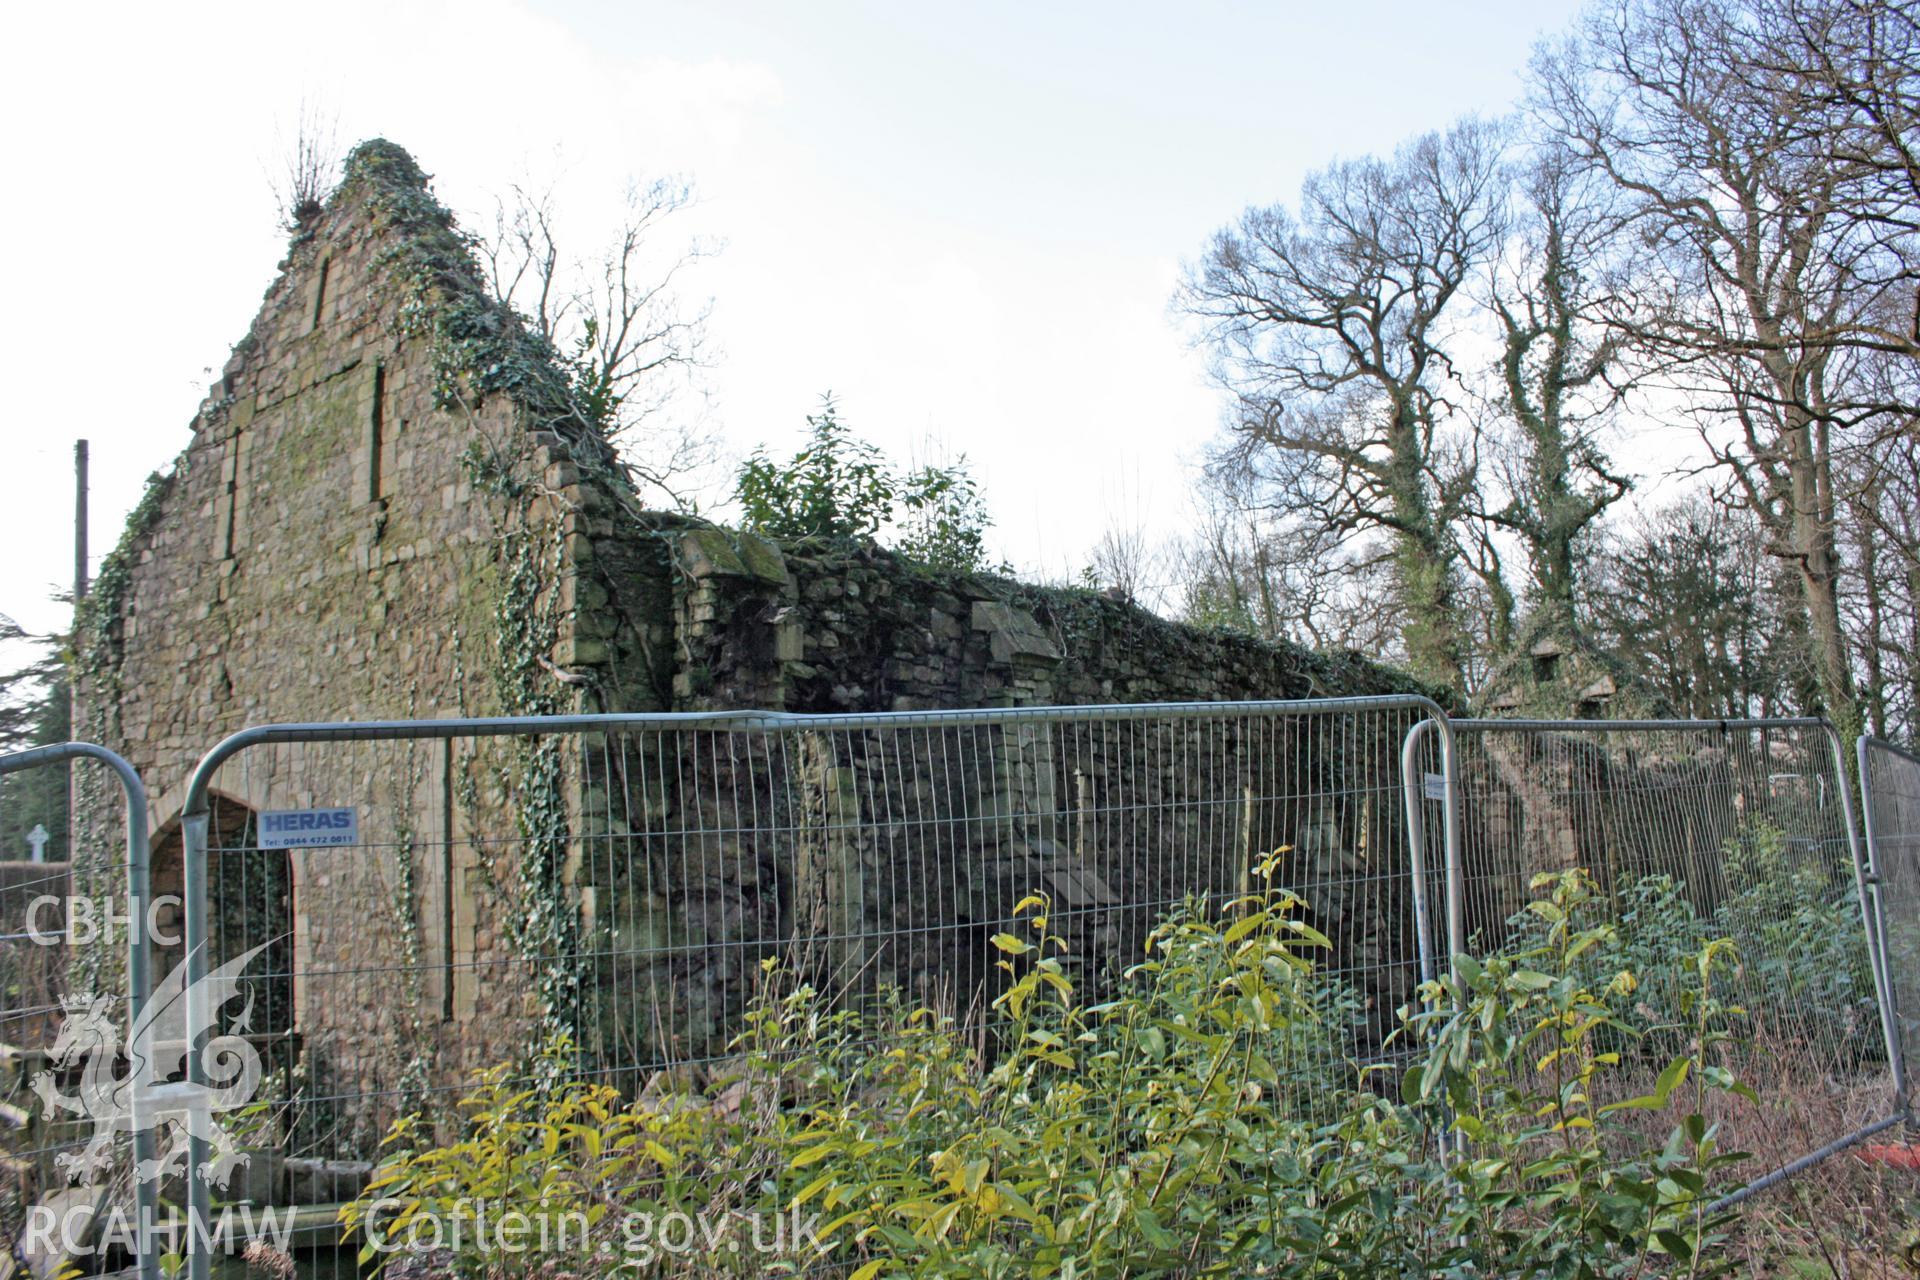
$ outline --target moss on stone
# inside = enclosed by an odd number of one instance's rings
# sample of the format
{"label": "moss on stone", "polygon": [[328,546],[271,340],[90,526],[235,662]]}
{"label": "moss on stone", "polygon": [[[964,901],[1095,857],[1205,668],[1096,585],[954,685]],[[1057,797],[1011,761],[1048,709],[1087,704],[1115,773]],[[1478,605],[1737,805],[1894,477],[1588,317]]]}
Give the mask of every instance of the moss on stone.
{"label": "moss on stone", "polygon": [[785,560],[778,546],[769,540],[749,532],[742,531],[737,534],[736,550],[747,573],[755,578],[774,584],[785,584],[789,577]]}
{"label": "moss on stone", "polygon": [[715,526],[704,526],[690,529],[681,534],[677,548],[681,566],[690,578],[701,578],[716,576],[748,576],[746,565],[736,551],[725,530]]}

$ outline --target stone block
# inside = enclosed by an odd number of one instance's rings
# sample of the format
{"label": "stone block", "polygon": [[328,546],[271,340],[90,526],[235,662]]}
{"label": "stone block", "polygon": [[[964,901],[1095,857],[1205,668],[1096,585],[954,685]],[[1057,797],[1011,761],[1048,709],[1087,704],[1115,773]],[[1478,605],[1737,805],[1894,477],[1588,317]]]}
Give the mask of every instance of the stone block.
{"label": "stone block", "polygon": [[591,609],[577,611],[574,621],[574,628],[578,637],[588,637],[604,639],[611,639],[620,632],[620,620],[612,614]]}
{"label": "stone block", "polygon": [[782,553],[773,542],[743,530],[737,534],[737,547],[740,558],[750,576],[769,583],[783,584],[788,581],[789,575]]}
{"label": "stone block", "polygon": [[364,1190],[372,1175],[373,1165],[369,1162],[295,1158],[285,1160],[288,1202],[292,1204],[335,1204],[353,1200]]}
{"label": "stone block", "polygon": [[283,1154],[273,1149],[252,1148],[247,1151],[247,1161],[233,1170],[226,1187],[220,1194],[221,1198],[230,1201],[246,1201],[257,1204],[272,1204],[280,1201],[284,1185],[285,1159]]}
{"label": "stone block", "polygon": [[690,577],[699,578],[714,576],[748,576],[746,565],[734,548],[725,531],[715,527],[701,527],[687,530],[678,541],[680,565]]}
{"label": "stone block", "polygon": [[996,601],[977,601],[972,605],[971,622],[974,631],[986,633],[993,659],[1004,664],[1023,659],[1047,663],[1058,663],[1063,656],[1050,636],[1030,612]]}
{"label": "stone block", "polygon": [[559,605],[564,610],[597,611],[605,608],[609,602],[608,592],[602,584],[589,577],[573,574],[561,579]]}
{"label": "stone block", "polygon": [[575,636],[559,640],[553,651],[553,662],[560,667],[595,665],[603,665],[611,660],[611,650],[605,640],[579,636]]}

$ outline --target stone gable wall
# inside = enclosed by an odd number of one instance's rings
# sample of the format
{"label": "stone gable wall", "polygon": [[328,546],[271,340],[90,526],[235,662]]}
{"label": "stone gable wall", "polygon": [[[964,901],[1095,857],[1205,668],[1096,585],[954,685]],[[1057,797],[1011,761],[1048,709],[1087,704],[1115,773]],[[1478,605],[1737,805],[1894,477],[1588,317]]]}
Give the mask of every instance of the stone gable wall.
{"label": "stone gable wall", "polygon": [[[496,635],[506,531],[556,524],[556,511],[585,501],[561,439],[532,429],[510,395],[447,397],[437,335],[413,313],[446,301],[403,273],[410,239],[434,233],[432,222],[410,226],[387,203],[396,188],[371,180],[339,196],[294,242],[248,336],[235,350],[194,420],[191,440],[105,572],[77,693],[81,731],[125,752],[153,792],[155,893],[181,892],[179,812],[193,763],[224,736],[250,723],[501,714]],[[216,779],[210,881],[218,916],[212,942],[217,962],[289,931],[254,968],[277,973],[265,1030],[301,1032],[295,1055],[318,1089],[377,1088],[423,1047],[458,1073],[511,1052],[528,1034],[527,983],[492,979],[525,970],[508,941],[512,894],[492,891],[476,832],[510,828],[514,818],[493,756],[462,759],[473,803],[455,809],[441,794],[452,771],[429,743],[373,768],[364,752],[282,749],[248,751]],[[251,852],[250,817],[263,810],[338,803],[362,808],[364,851]],[[391,1016],[397,970],[419,965],[416,999],[436,1012],[425,1028]],[[475,451],[538,492],[524,506],[476,482]],[[112,810],[93,820],[95,848],[111,850]],[[157,975],[181,959],[170,947],[154,957]]]}

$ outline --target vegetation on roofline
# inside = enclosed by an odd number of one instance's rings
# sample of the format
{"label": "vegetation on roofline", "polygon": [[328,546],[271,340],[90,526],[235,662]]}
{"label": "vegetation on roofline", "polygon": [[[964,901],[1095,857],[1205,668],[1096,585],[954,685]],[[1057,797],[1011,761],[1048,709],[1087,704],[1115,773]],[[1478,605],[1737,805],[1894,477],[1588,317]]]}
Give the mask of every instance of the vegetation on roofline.
{"label": "vegetation on roofline", "polygon": [[841,419],[835,398],[823,395],[820,413],[807,416],[808,443],[787,462],[777,462],[761,447],[738,469],[734,491],[746,529],[780,541],[842,543],[874,541],[886,530],[895,549],[911,561],[950,571],[1011,573],[1010,565],[989,563],[984,536],[992,523],[965,456],[945,465],[928,463],[906,468],[893,464],[878,447],[855,435]]}
{"label": "vegetation on roofline", "polygon": [[430,340],[436,402],[446,409],[497,394],[506,395],[529,414],[534,428],[553,431],[574,447],[581,460],[605,464],[609,477],[619,475],[604,436],[606,421],[585,408],[574,384],[578,369],[491,292],[475,258],[471,239],[458,228],[451,212],[431,194],[427,176],[405,150],[382,138],[360,143],[347,157],[342,182],[329,203],[332,209],[362,199],[378,224],[398,233],[383,252],[378,264],[395,274],[404,291],[399,318],[403,335]]}

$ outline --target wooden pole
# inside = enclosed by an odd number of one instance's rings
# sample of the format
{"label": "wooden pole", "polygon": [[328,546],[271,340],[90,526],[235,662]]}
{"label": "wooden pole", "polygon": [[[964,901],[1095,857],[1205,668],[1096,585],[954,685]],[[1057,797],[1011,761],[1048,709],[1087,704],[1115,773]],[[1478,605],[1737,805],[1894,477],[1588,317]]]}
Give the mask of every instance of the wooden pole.
{"label": "wooden pole", "polygon": [[76,605],[86,597],[89,583],[88,530],[88,440],[80,439],[75,441],[75,524],[73,597]]}

